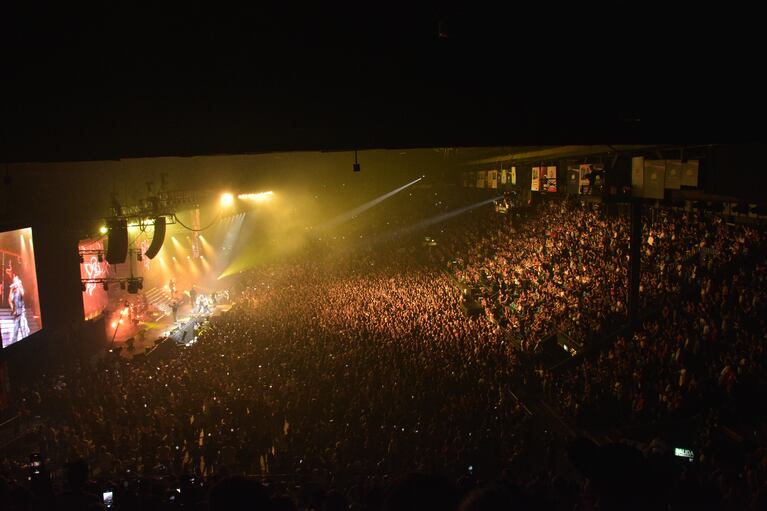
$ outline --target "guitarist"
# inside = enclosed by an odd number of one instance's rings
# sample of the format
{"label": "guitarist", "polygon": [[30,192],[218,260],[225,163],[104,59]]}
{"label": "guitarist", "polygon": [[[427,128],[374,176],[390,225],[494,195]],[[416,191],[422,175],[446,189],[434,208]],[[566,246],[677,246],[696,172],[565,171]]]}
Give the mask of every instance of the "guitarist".
{"label": "guitarist", "polygon": [[8,299],[14,321],[14,327],[10,342],[11,344],[20,340],[29,335],[29,328],[25,313],[24,290],[21,280],[18,275],[14,275],[13,282],[9,287],[9,295]]}

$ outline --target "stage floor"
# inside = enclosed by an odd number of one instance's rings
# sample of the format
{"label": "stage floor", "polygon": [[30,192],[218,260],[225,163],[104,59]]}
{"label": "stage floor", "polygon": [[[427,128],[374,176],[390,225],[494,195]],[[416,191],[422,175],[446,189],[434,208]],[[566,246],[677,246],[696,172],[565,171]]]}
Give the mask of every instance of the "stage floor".
{"label": "stage floor", "polygon": [[[141,321],[137,327],[127,328],[119,327],[116,333],[112,330],[110,335],[114,335],[114,343],[111,336],[107,336],[108,349],[122,348],[119,353],[122,357],[131,358],[135,355],[146,353],[147,348],[154,348],[156,340],[167,336],[169,332],[193,319],[188,306],[184,306],[177,314],[178,321],[174,322],[171,315],[163,315],[152,321]],[[213,317],[228,311],[232,304],[217,304],[212,310],[208,317]],[[128,350],[128,341],[133,338],[133,350]],[[108,333],[110,328],[108,325]]]}

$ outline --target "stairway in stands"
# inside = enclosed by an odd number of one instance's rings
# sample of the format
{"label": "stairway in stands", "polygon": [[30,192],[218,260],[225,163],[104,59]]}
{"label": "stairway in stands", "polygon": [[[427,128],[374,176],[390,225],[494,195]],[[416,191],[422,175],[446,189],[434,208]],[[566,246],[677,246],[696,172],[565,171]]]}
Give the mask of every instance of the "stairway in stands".
{"label": "stairway in stands", "polygon": [[[0,308],[0,331],[2,334],[3,347],[7,346],[11,338],[13,331],[14,321],[9,308]],[[26,312],[27,320],[29,326],[30,334],[38,331],[41,327],[41,323],[39,318],[34,317],[33,311],[27,308]]]}

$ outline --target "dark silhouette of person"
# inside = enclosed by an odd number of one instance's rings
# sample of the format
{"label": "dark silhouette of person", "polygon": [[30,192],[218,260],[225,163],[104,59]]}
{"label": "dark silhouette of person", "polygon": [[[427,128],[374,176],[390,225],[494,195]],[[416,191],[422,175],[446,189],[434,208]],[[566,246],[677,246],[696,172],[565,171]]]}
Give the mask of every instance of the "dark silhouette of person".
{"label": "dark silhouette of person", "polygon": [[82,510],[96,507],[101,504],[101,500],[97,495],[90,493],[86,490],[89,474],[89,468],[86,460],[78,460],[73,462],[68,463],[65,468],[66,479],[68,487],[63,494],[57,498],[59,509],[66,511]]}
{"label": "dark silhouette of person", "polygon": [[414,473],[402,477],[394,483],[384,503],[384,511],[417,511],[429,509],[435,511],[451,511],[457,509],[459,497],[457,488],[447,480],[438,476],[426,474]]}
{"label": "dark silhouette of person", "polygon": [[270,509],[270,499],[265,487],[258,481],[252,478],[241,476],[230,476],[216,483],[211,490],[209,498],[209,507],[210,511],[261,511]]}

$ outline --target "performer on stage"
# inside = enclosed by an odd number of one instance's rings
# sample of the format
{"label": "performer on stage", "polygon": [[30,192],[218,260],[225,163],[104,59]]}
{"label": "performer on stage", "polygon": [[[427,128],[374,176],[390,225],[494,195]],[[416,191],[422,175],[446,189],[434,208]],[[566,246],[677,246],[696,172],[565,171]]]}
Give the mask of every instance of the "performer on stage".
{"label": "performer on stage", "polygon": [[24,290],[21,280],[18,275],[14,275],[12,283],[9,288],[9,297],[8,299],[14,321],[14,326],[10,342],[13,343],[18,341],[29,335],[29,328],[25,313]]}
{"label": "performer on stage", "polygon": [[171,303],[171,308],[173,317],[173,321],[175,324],[178,320],[177,316],[179,303],[175,300],[174,299]]}
{"label": "performer on stage", "polygon": [[168,285],[170,293],[172,299],[176,299],[176,284],[175,279],[171,278]]}

